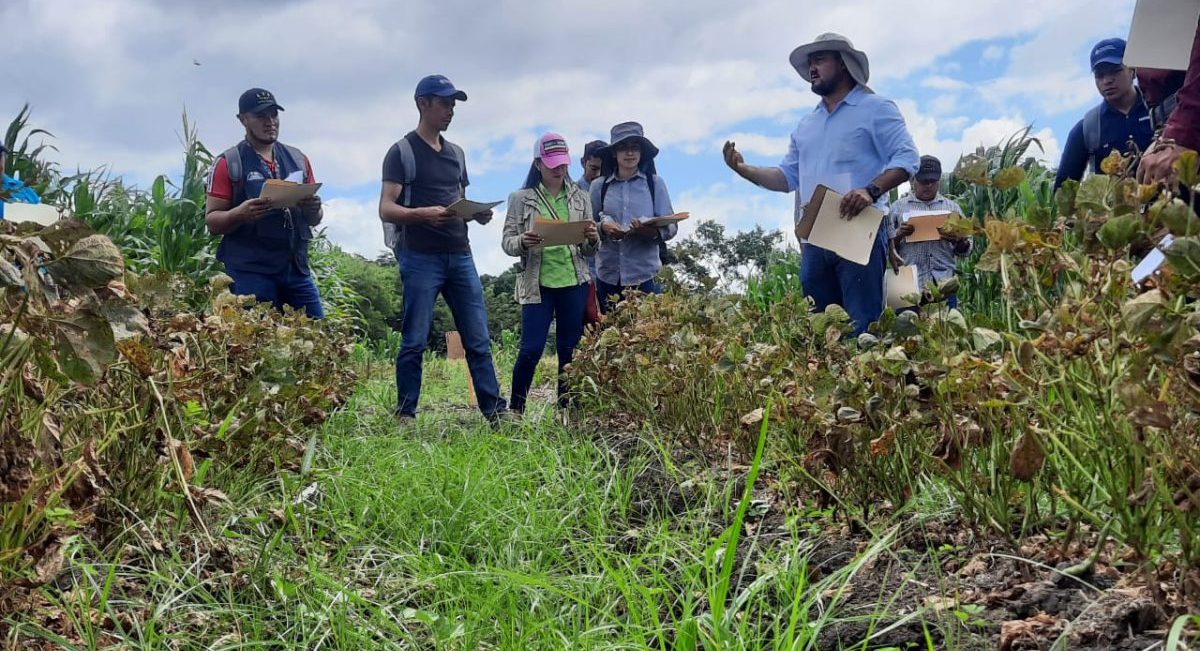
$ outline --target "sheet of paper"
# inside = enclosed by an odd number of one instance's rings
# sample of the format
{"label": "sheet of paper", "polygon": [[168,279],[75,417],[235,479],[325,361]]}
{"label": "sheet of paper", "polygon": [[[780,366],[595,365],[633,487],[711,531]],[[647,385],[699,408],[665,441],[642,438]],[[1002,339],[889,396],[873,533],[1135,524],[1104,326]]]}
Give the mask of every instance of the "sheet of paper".
{"label": "sheet of paper", "polygon": [[[844,195],[852,189],[851,185],[852,179],[849,173],[838,174],[828,173],[827,174],[810,178],[800,175],[796,193],[794,223],[798,225],[802,221],[806,207],[817,187],[822,186]],[[803,237],[801,241],[807,241]]]}
{"label": "sheet of paper", "polygon": [[867,206],[857,215],[850,219],[842,219],[840,215],[840,205],[843,195],[823,185],[818,185],[806,206],[804,217],[797,229],[797,235],[812,244],[830,250],[846,260],[863,265],[867,264],[876,245],[876,238],[885,214],[873,206]]}
{"label": "sheet of paper", "polygon": [[952,213],[942,210],[918,210],[914,211],[909,211],[901,214],[901,223],[906,223],[912,219],[918,217],[923,217],[941,215],[949,215]]}
{"label": "sheet of paper", "polygon": [[304,183],[306,174],[306,170],[300,169],[302,170],[297,170],[287,176],[284,180],[289,182],[296,183]]}
{"label": "sheet of paper", "polygon": [[919,274],[915,265],[900,267],[899,273],[895,273],[890,270],[885,272],[885,301],[887,306],[896,309],[917,306],[920,294]]}
{"label": "sheet of paper", "polygon": [[273,208],[289,208],[296,207],[301,200],[315,195],[322,184],[318,183],[305,184],[275,179],[270,179],[265,182],[259,197],[268,199]]}
{"label": "sheet of paper", "polygon": [[501,201],[491,202],[477,202],[462,198],[447,207],[458,216],[469,221],[475,214],[490,210],[501,204]]}
{"label": "sheet of paper", "polygon": [[1161,268],[1165,261],[1165,257],[1164,250],[1170,246],[1173,241],[1173,236],[1169,234],[1162,239],[1158,246],[1145,256],[1134,268],[1131,273],[1132,279],[1135,284],[1139,284],[1146,280],[1149,276]]}
{"label": "sheet of paper", "polygon": [[15,223],[20,222],[33,222],[45,226],[57,222],[59,218],[59,211],[55,206],[44,204],[33,204],[17,202],[4,204],[4,219]]}
{"label": "sheet of paper", "polygon": [[651,218],[642,220],[642,225],[646,225],[658,227],[666,226],[670,224],[678,223],[687,219],[690,217],[690,213],[684,212]]}
{"label": "sheet of paper", "polygon": [[531,230],[543,238],[542,246],[571,245],[581,244],[586,240],[585,230],[589,222],[583,221],[566,222],[557,220],[553,220],[541,217],[536,217]]}
{"label": "sheet of paper", "polygon": [[942,212],[943,213],[927,214],[913,217],[907,222],[912,224],[914,228],[914,232],[906,238],[906,242],[911,243],[931,241],[936,241],[941,239],[941,234],[938,229],[947,222],[951,215],[950,213]]}
{"label": "sheet of paper", "polygon": [[1130,34],[1123,59],[1124,65],[1131,67],[1143,67],[1173,70],[1187,70],[1191,50],[1200,16],[1200,3],[1195,0],[1137,0],[1131,24]]}

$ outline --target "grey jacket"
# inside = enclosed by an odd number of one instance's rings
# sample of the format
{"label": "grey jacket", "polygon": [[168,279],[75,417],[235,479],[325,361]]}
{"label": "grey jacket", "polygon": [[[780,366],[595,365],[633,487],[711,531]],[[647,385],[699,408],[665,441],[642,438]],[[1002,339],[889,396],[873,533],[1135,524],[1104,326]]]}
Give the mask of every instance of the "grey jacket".
{"label": "grey jacket", "polygon": [[[545,208],[540,205],[535,189],[523,189],[510,194],[507,203],[507,213],[502,234],[502,249],[509,255],[520,258],[519,267],[520,271],[516,284],[516,299],[519,304],[537,304],[541,302],[540,279],[542,252],[540,248],[526,249],[522,242],[523,234],[531,229],[536,216],[544,216]],[[592,211],[590,195],[568,180],[564,185],[568,192],[567,199],[570,221],[592,220]],[[590,282],[591,277],[585,256],[594,256],[600,246],[586,240],[582,245],[570,246],[578,283]]]}

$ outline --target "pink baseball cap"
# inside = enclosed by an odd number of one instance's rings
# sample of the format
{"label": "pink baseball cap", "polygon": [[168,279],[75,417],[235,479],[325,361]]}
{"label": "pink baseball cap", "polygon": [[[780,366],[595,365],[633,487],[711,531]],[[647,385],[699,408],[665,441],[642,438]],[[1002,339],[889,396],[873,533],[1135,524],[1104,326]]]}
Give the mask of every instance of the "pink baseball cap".
{"label": "pink baseball cap", "polygon": [[565,165],[569,165],[571,160],[566,141],[561,135],[554,133],[545,133],[537,142],[535,146],[535,158],[540,159],[548,168],[554,168]]}

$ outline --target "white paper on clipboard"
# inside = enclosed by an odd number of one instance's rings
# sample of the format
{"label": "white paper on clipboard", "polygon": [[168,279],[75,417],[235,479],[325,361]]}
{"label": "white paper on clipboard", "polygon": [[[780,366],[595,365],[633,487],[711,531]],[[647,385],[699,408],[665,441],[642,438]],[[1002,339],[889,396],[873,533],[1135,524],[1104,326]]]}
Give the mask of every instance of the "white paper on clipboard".
{"label": "white paper on clipboard", "polygon": [[1137,0],[1123,62],[1128,67],[1141,67],[1171,70],[1187,70],[1200,16],[1200,0]]}
{"label": "white paper on clipboard", "polygon": [[1151,250],[1134,268],[1131,273],[1132,280],[1135,284],[1139,284],[1146,280],[1149,276],[1161,268],[1165,261],[1165,257],[1164,250],[1168,248],[1173,242],[1173,236],[1168,233],[1162,240],[1157,247]]}

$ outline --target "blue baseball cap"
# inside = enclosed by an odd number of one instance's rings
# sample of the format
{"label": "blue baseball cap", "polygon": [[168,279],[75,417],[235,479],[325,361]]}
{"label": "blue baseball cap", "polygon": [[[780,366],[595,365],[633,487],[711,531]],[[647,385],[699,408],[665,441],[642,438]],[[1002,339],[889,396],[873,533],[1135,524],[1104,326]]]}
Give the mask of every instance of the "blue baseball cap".
{"label": "blue baseball cap", "polygon": [[1119,38],[1110,38],[1098,42],[1092,49],[1090,58],[1091,64],[1091,69],[1094,71],[1097,66],[1101,64],[1111,64],[1122,65],[1126,46],[1126,40]]}
{"label": "blue baseball cap", "polygon": [[415,97],[431,96],[450,97],[460,101],[467,101],[467,95],[462,91],[457,89],[445,75],[429,75],[420,80],[416,88]]}

